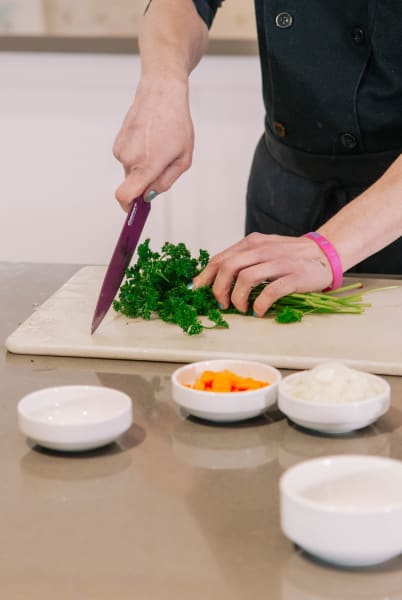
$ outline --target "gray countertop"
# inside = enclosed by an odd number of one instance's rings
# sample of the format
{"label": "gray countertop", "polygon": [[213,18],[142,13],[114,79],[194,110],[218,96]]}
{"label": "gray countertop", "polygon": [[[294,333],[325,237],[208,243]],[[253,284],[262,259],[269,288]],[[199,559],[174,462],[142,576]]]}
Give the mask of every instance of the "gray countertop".
{"label": "gray countertop", "polygon": [[[334,569],[309,558],[282,535],[279,525],[278,480],[284,470],[297,462],[323,454],[363,453],[402,458],[402,378],[388,377],[392,390],[392,408],[374,425],[351,435],[336,438],[308,434],[290,424],[276,409],[262,417],[239,425],[218,426],[183,418],[171,400],[170,375],[177,365],[167,363],[14,355],[5,352],[4,347],[0,357],[1,404],[0,445],[2,540],[0,571],[2,599],[111,600],[174,600],[311,600],[402,599],[402,557],[378,567],[360,571]],[[17,429],[16,404],[25,393],[46,386],[79,383],[99,384],[123,390],[133,398],[134,426],[117,443],[102,450],[75,455],[59,454],[32,447]],[[3,341],[26,317],[80,267],[65,265],[0,264],[1,333]]]}
{"label": "gray countertop", "polygon": [[[131,54],[138,54],[138,42],[137,38],[121,37],[73,36],[21,35],[0,35],[0,51],[19,52],[51,52],[84,53]],[[208,54],[217,55],[255,55],[258,51],[256,41],[248,40],[222,39],[211,39],[209,43]]]}

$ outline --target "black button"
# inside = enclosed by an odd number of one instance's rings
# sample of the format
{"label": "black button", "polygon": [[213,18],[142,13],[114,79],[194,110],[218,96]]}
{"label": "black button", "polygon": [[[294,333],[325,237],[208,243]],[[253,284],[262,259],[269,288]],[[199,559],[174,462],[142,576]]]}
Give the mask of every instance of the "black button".
{"label": "black button", "polygon": [[290,28],[293,22],[293,18],[292,15],[286,12],[282,12],[277,15],[275,21],[277,27],[283,29]]}
{"label": "black button", "polygon": [[278,121],[274,121],[273,123],[273,127],[275,132],[277,136],[282,138],[285,137],[286,133],[286,129],[283,123],[282,123]]}
{"label": "black button", "polygon": [[339,138],[342,145],[344,147],[351,150],[355,148],[358,144],[358,138],[354,135],[350,133],[346,132],[341,134],[340,134]]}
{"label": "black button", "polygon": [[357,45],[361,45],[365,43],[365,34],[364,30],[360,27],[354,27],[352,31],[352,38],[353,42]]}

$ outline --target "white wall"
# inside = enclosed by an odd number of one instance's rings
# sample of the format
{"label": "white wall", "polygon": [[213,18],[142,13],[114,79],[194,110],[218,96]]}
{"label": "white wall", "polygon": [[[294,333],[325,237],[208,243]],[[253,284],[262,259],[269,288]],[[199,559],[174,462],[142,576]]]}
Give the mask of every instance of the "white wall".
{"label": "white wall", "polygon": [[[114,191],[122,177],[122,169],[111,153],[114,138],[133,95],[139,72],[138,56],[1,53],[0,58],[1,93],[0,98],[0,261],[27,261],[102,264],[108,262],[125,217],[114,198]],[[196,145],[193,166],[170,191],[155,200],[142,238],[150,236],[155,250],[167,239],[173,242],[184,241],[194,251],[201,247],[215,253],[243,235],[245,188],[254,146],[263,129],[263,114],[257,57],[217,57],[207,56],[192,76],[191,102],[196,134]]]}

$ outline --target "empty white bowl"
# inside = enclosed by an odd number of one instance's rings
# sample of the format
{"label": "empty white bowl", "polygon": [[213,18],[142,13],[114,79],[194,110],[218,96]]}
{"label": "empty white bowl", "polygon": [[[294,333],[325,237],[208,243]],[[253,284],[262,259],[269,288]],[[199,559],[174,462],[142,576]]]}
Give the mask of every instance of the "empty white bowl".
{"label": "empty white bowl", "polygon": [[[367,381],[371,381],[377,390],[374,395],[365,399],[357,399],[352,402],[350,396],[346,402],[341,398],[336,402],[327,402],[324,396],[321,403],[316,400],[297,397],[292,391],[304,375],[311,372],[301,371],[283,378],[278,388],[278,408],[293,422],[303,427],[324,433],[337,434],[345,433],[365,427],[373,423],[390,409],[390,386],[385,379],[370,373],[360,373]],[[332,387],[330,382],[328,388]]]}
{"label": "empty white bowl", "polygon": [[41,389],[31,393],[21,399],[18,405],[18,421],[20,429],[26,436],[39,445],[52,449],[67,451],[83,451],[103,446],[110,443],[123,433],[129,429],[132,423],[132,403],[130,397],[118,390],[100,386],[76,385],[63,386]]}
{"label": "empty white bowl", "polygon": [[356,455],[324,457],[307,461],[290,468],[280,479],[280,510],[281,528],[287,537],[306,551],[328,562],[351,567],[367,566],[381,563],[402,553],[402,462],[388,458]]}
{"label": "empty white bowl", "polygon": [[[173,398],[185,412],[203,419],[219,422],[231,422],[249,419],[257,416],[266,411],[268,407],[276,403],[278,385],[281,378],[280,372],[272,366],[254,361],[218,359],[191,363],[177,369],[172,375],[172,390]],[[226,369],[240,376],[250,377],[262,381],[267,381],[270,385],[249,391],[235,392],[216,392],[195,390],[186,386],[194,384],[195,380],[205,371],[221,371]]]}

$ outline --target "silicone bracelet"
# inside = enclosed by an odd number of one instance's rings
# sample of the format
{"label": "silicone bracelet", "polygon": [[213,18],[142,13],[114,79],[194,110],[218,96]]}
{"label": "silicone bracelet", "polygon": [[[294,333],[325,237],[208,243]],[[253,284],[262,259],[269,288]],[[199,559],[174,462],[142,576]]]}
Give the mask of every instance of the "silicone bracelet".
{"label": "silicone bracelet", "polygon": [[331,284],[325,291],[333,290],[340,287],[342,283],[343,271],[340,259],[338,253],[334,247],[325,237],[320,234],[316,232],[310,232],[304,235],[304,236],[314,241],[320,248],[326,256],[329,262],[332,272],[333,279]]}

